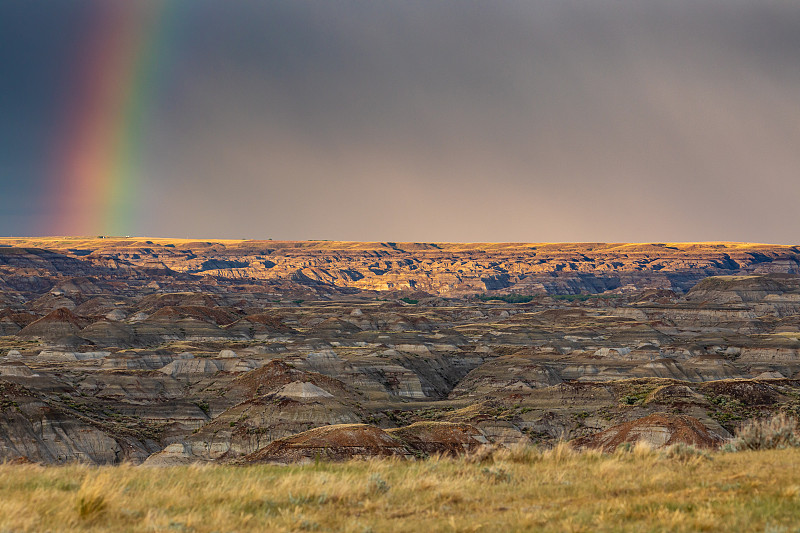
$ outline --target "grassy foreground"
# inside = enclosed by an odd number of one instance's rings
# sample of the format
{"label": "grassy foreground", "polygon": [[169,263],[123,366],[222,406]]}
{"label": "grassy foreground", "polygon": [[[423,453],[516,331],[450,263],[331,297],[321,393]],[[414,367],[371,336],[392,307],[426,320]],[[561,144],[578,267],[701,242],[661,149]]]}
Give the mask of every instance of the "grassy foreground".
{"label": "grassy foreground", "polygon": [[116,467],[0,465],[0,531],[347,531],[351,532],[424,531],[796,531],[800,523],[800,449],[715,453],[710,455],[666,454],[643,447],[613,455],[571,452],[565,445],[546,452],[524,449],[497,452],[482,462],[446,458],[407,462],[384,460],[285,467],[275,466],[230,467],[226,466],[181,467],[161,469],[126,466]]}

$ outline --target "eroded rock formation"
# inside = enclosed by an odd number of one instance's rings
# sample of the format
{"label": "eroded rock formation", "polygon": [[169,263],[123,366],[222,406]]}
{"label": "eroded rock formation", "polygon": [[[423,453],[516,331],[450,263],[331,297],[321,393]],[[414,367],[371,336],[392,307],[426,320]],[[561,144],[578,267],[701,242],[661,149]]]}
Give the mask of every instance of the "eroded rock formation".
{"label": "eroded rock formation", "polygon": [[333,458],[386,453],[411,457],[435,453],[466,453],[481,444],[548,443],[573,438],[605,448],[646,435],[712,435],[727,439],[744,420],[780,411],[800,413],[800,283],[797,247],[730,244],[671,245],[573,244],[566,245],[357,243],[244,241],[204,242],[128,239],[4,240],[0,260],[0,458],[52,462],[116,463],[123,460],[158,465],[211,461],[314,460],[316,443],[329,439]]}

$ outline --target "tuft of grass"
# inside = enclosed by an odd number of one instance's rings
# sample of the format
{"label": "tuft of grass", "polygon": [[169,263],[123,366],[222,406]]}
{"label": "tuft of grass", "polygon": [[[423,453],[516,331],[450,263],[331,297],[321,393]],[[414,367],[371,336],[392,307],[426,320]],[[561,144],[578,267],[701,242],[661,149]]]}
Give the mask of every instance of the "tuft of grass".
{"label": "tuft of grass", "polygon": [[512,463],[525,464],[531,464],[542,460],[542,453],[537,447],[528,445],[523,443],[518,443],[507,448],[502,448],[495,451],[496,454],[499,460],[507,461]]}
{"label": "tuft of grass", "polygon": [[79,518],[83,520],[92,520],[98,517],[104,513],[107,507],[107,503],[104,496],[99,494],[94,494],[88,495],[84,494],[77,497],[77,513]]}
{"label": "tuft of grass", "polygon": [[710,460],[711,456],[709,452],[693,445],[689,445],[682,443],[667,446],[662,452],[665,457],[678,460],[684,462],[689,462],[701,460]]}
{"label": "tuft of grass", "polygon": [[[75,496],[75,509],[78,519],[83,522],[94,522],[104,517],[109,509],[109,502],[118,497],[119,490],[114,480],[114,469],[102,469],[95,475],[85,476]],[[125,471],[124,467],[119,469],[120,474]]]}
{"label": "tuft of grass", "polygon": [[543,456],[544,460],[557,464],[561,464],[569,461],[575,458],[575,457],[579,452],[574,449],[567,441],[560,441],[552,448],[543,452]]}
{"label": "tuft of grass", "polygon": [[487,445],[489,444],[478,447],[464,458],[464,461],[471,464],[482,464],[493,463],[495,459],[495,456],[504,451],[502,448],[496,445]]}

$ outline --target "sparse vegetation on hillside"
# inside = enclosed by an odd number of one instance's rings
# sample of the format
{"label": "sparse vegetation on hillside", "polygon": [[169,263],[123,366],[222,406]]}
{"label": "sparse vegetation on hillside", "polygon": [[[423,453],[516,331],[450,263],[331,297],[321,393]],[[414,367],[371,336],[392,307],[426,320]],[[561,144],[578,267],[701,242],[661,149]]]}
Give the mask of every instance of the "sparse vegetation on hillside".
{"label": "sparse vegetation on hillside", "polygon": [[525,303],[529,302],[533,300],[534,296],[528,295],[516,294],[496,295],[492,295],[484,294],[476,296],[476,298],[482,301],[489,301],[496,300],[503,301],[507,303]]}
{"label": "sparse vegetation on hillside", "polygon": [[555,295],[551,295],[552,298],[557,300],[574,301],[586,301],[590,299],[609,299],[618,298],[621,296],[617,294],[587,294],[584,293],[580,294],[571,294]]}
{"label": "sparse vegetation on hillside", "polygon": [[[498,294],[500,295],[487,294],[475,295],[476,299],[483,301],[502,301],[508,303],[527,303],[534,300],[537,296],[512,293],[514,294]],[[582,293],[580,294],[553,294],[549,295],[551,299],[573,302],[578,301],[582,302],[592,299],[613,299],[618,298],[622,295],[616,294],[596,294]]]}
{"label": "sparse vegetation on hillside", "polygon": [[302,466],[199,466],[162,469],[119,467],[0,465],[0,530],[12,531],[271,531],[789,531],[800,522],[800,475],[795,466],[800,459],[799,448],[710,454],[685,447],[658,452],[640,445],[607,456],[596,452],[576,452],[564,444],[546,452],[531,448],[501,449],[464,459],[435,458],[423,461],[373,460],[334,464],[318,462]]}

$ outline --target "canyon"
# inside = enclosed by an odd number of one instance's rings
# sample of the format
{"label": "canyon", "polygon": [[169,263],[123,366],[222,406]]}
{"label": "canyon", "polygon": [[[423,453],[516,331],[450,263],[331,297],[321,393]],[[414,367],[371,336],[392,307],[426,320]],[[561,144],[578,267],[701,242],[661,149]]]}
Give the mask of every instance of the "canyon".
{"label": "canyon", "polygon": [[708,447],[720,446],[744,421],[778,412],[800,415],[800,246],[735,243],[569,244],[479,243],[389,243],[52,237],[0,239],[0,460],[27,460],[49,464],[77,461],[99,464],[133,463],[156,466],[213,462],[291,462],[379,455],[408,457],[468,453],[483,445],[552,444],[560,440],[607,450],[642,438],[658,446],[679,442]]}

